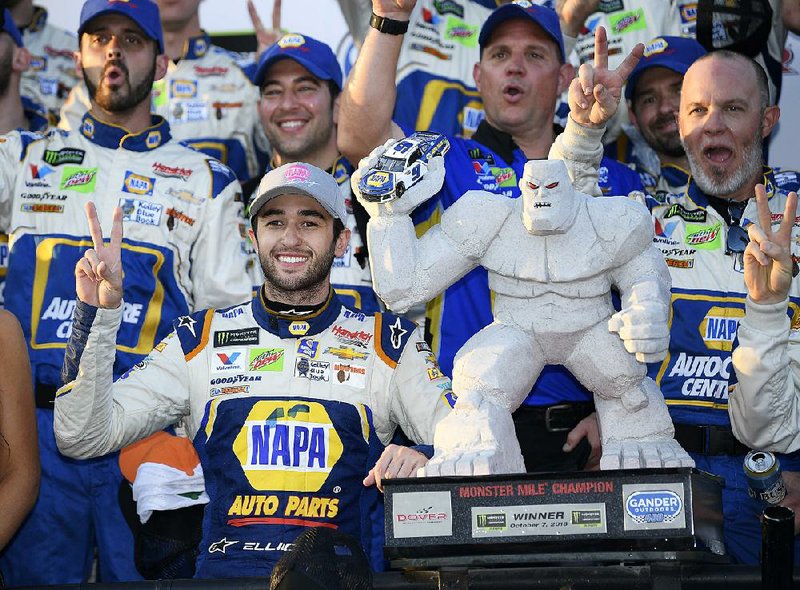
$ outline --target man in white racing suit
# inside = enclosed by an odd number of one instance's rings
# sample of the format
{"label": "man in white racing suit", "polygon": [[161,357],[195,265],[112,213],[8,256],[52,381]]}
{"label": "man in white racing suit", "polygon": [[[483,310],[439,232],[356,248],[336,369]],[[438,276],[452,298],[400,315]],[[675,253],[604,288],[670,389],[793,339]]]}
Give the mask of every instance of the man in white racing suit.
{"label": "man in white racing suit", "polygon": [[121,206],[127,235],[121,251],[126,267],[123,327],[118,334],[115,373],[120,374],[138,361],[168,333],[171,320],[192,310],[226,302],[242,301],[250,297],[252,281],[247,275],[246,228],[238,182],[228,167],[172,140],[168,123],[149,112],[151,82],[167,71],[157,7],[148,0],[131,3],[89,0],[82,9],[80,64],[94,86],[92,111],[86,114],[78,132],[52,131],[44,136],[28,132],[12,132],[0,141],[0,231],[10,234],[10,251],[5,293],[7,308],[18,317],[28,343],[36,395],[42,478],[39,498],[32,513],[0,557],[0,569],[8,585],[66,584],[88,580],[96,547],[99,555],[98,578],[105,581],[139,579],[134,567],[132,535],[120,511],[118,497],[121,476],[115,455],[84,462],[64,458],[58,452],[52,430],[54,393],[61,384],[60,373],[76,300],[72,267],[91,243],[84,224],[83,204],[93,198],[101,215],[110,217],[112,209]]}
{"label": "man in white racing suit", "polygon": [[417,327],[401,317],[378,313],[373,316],[344,306],[330,288],[332,260],[346,248],[350,233],[342,221],[347,215],[343,196],[332,176],[307,163],[288,163],[273,170],[264,177],[251,208],[251,237],[257,246],[266,281],[251,302],[219,310],[211,309],[178,318],[171,333],[140,363],[115,384],[109,352],[124,314],[121,285],[124,264],[119,255],[122,241],[121,211],[115,211],[110,244],[104,245],[100,224],[91,206],[88,210],[95,250],[88,250],[75,269],[79,298],[64,377],[68,382],[57,395],[55,428],[60,450],[71,457],[92,457],[115,450],[181,419],[199,454],[210,501],[206,508],[195,577],[264,576],[307,526],[335,527],[360,539],[367,553],[382,540],[372,531],[371,513],[378,495],[370,485],[385,478],[414,475],[428,458],[415,449],[388,444],[398,426],[416,442],[431,443],[436,422],[448,414],[454,401],[451,388]]}

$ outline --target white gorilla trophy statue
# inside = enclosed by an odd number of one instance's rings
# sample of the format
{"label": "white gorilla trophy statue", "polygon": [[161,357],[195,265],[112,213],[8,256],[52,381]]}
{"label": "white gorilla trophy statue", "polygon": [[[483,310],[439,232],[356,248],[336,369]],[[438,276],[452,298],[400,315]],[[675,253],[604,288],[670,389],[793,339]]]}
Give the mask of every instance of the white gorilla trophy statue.
{"label": "white gorilla trophy statue", "polygon": [[[671,280],[666,264],[652,242],[652,222],[645,207],[624,197],[594,198],[574,190],[563,160],[528,161],[520,185],[522,198],[512,199],[482,191],[468,191],[444,212],[440,222],[418,239],[409,213],[440,190],[444,179],[443,157],[433,158],[426,176],[396,200],[380,204],[364,201],[358,190],[359,179],[375,164],[390,142],[365,157],[351,182],[356,194],[369,213],[368,243],[375,290],[392,311],[403,313],[412,306],[430,300],[479,264],[488,270],[489,286],[494,293],[494,322],[470,338],[455,357],[452,384],[458,399],[453,412],[438,424],[434,439],[435,455],[417,475],[479,475],[525,471],[511,415],[526,397],[545,364],[562,364],[594,394],[603,448],[601,469],[694,466],[693,461],[674,439],[674,429],[658,385],[647,377],[645,364],[665,357],[669,339],[668,321]],[[611,296],[612,285],[621,294],[622,310],[614,313]]]}

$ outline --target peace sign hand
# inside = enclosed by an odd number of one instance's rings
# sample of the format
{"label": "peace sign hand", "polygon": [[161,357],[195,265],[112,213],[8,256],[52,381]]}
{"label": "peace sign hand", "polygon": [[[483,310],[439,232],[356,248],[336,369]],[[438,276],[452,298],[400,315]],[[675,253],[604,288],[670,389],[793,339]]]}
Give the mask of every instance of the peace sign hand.
{"label": "peace sign hand", "polygon": [[122,223],[122,211],[118,206],[114,209],[110,243],[104,243],[102,231],[94,202],[88,202],[85,206],[86,215],[94,248],[87,250],[77,264],[75,269],[76,289],[78,297],[82,302],[99,308],[112,309],[118,308],[121,302],[123,293],[123,273],[121,261]]}
{"label": "peace sign hand", "polygon": [[644,47],[641,43],[636,45],[620,65],[614,70],[608,70],[608,48],[607,33],[603,27],[598,27],[595,33],[594,65],[585,63],[580,66],[577,77],[571,83],[568,94],[568,100],[570,108],[570,115],[576,122],[589,127],[601,127],[609,121],[616,111],[621,100],[624,84],[643,54]]}
{"label": "peace sign hand", "polygon": [[782,220],[776,233],[772,231],[771,213],[764,185],[757,183],[755,190],[758,207],[759,227],[754,224],[749,225],[748,232],[750,239],[744,253],[744,277],[749,296],[754,302],[762,304],[780,303],[787,298],[792,281],[794,265],[791,254],[792,228],[795,220],[797,204],[797,192],[792,192],[788,195]]}

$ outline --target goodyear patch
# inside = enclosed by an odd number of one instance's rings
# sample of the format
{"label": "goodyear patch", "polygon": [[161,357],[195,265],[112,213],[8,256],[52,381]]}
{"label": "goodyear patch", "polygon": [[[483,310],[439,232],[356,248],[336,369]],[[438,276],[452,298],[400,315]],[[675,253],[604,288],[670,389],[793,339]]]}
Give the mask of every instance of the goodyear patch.
{"label": "goodyear patch", "polygon": [[68,190],[83,193],[89,193],[94,192],[97,176],[97,168],[83,168],[75,166],[65,166],[62,175],[59,187],[63,190]]}
{"label": "goodyear patch", "polygon": [[314,381],[329,382],[331,377],[330,362],[310,359],[306,357],[300,357],[296,359],[294,370],[294,376]]}
{"label": "goodyear patch", "polygon": [[697,249],[708,250],[712,250],[720,248],[722,243],[721,236],[722,231],[721,224],[717,224],[713,226],[700,226],[693,224],[687,224],[685,232],[685,243]]}
{"label": "goodyear patch", "polygon": [[250,348],[248,352],[249,356],[247,370],[251,372],[278,372],[283,371],[284,365],[284,349],[280,348]]}
{"label": "goodyear patch", "polygon": [[316,492],[321,488],[343,453],[342,442],[325,408],[321,403],[308,401],[301,402],[284,400],[260,400],[253,405],[233,443],[233,450],[250,485],[256,490],[279,490],[295,492]]}
{"label": "goodyear patch", "polygon": [[143,196],[152,196],[156,178],[148,177],[126,170],[121,190],[124,192]]}
{"label": "goodyear patch", "polygon": [[123,221],[156,226],[160,224],[163,209],[162,205],[139,199],[120,198],[119,205],[123,212]]}

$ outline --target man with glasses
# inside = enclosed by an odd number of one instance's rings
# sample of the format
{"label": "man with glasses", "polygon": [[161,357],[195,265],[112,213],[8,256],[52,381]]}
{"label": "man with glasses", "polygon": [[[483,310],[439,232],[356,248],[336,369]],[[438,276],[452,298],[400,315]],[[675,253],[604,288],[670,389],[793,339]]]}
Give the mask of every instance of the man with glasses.
{"label": "man with glasses", "polygon": [[[758,314],[760,305],[747,297],[753,271],[745,269],[748,224],[778,224],[785,214],[794,219],[792,200],[788,196],[795,173],[777,174],[762,163],[762,144],[779,120],[779,107],[769,106],[767,78],[762,68],[749,58],[727,51],[717,51],[698,59],[685,73],[678,117],[679,132],[692,175],[686,192],[666,196],[663,202],[647,198],[655,228],[654,241],[666,259],[673,280],[669,354],[663,362],[650,364],[649,373],[661,386],[676,428],[676,438],[693,457],[698,468],[724,477],[723,502],[725,544],[734,562],[758,563],[761,538],[759,515],[763,507],[748,496],[742,465],[749,448],[735,438],[727,412],[729,393],[732,400],[754,386],[753,380],[738,378],[731,359],[740,319]],[[570,90],[571,120],[555,154],[588,154],[599,149],[604,125],[616,108],[614,93],[593,88],[593,70],[585,66]],[[779,457],[785,472],[800,471],[800,457],[789,455]],[[759,215],[755,194],[760,183],[763,201],[768,200],[769,211]],[[793,280],[789,294],[793,307],[800,303],[800,284]],[[750,345],[744,339],[753,335],[740,331],[737,355]],[[794,255],[800,253],[797,241],[800,230],[794,227]]]}

